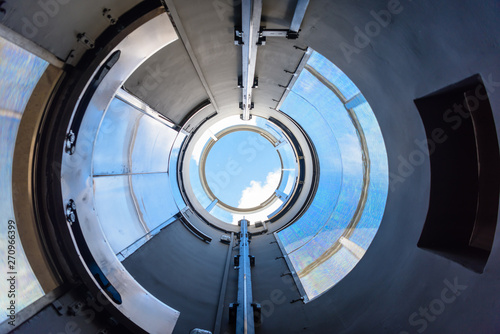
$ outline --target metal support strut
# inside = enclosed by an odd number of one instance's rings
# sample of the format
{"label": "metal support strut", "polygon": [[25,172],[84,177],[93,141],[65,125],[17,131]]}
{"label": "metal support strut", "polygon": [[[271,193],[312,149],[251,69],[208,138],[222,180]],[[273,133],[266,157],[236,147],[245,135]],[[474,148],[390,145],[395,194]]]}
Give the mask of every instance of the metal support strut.
{"label": "metal support strut", "polygon": [[250,110],[253,109],[252,94],[253,88],[258,88],[258,80],[255,76],[258,45],[265,45],[267,37],[285,37],[289,39],[297,39],[299,36],[300,27],[304,18],[307,8],[309,4],[309,0],[298,0],[292,21],[289,29],[281,29],[275,30],[261,29],[262,4],[263,0],[242,0],[241,4],[242,12],[241,27],[235,27],[235,44],[242,46],[242,74],[238,81],[238,85],[242,90],[242,101],[240,105],[242,112],[241,118],[246,121],[251,120]]}
{"label": "metal support strut", "polygon": [[251,267],[255,262],[253,257],[249,253],[249,246],[248,221],[244,219],[240,221],[241,227],[241,231],[239,235],[239,255],[235,257],[235,264],[237,264],[239,272],[238,275],[238,300],[236,304],[230,304],[230,313],[236,313],[236,334],[255,334],[255,319],[260,319],[260,305],[253,303],[251,277]]}
{"label": "metal support strut", "polygon": [[243,111],[242,116],[243,120],[250,120],[250,110],[252,106],[252,89],[254,85],[257,51],[262,8],[262,0],[242,0],[242,29],[241,34],[242,56],[242,101],[241,106]]}

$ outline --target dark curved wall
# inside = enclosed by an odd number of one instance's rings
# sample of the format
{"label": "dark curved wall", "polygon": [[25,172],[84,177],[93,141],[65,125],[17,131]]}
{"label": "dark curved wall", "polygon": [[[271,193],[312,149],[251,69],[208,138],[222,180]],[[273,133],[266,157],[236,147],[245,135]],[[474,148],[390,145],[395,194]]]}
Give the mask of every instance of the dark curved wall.
{"label": "dark curved wall", "polygon": [[[427,215],[430,186],[430,168],[427,156],[423,163],[409,167],[405,164],[415,152],[423,150],[415,143],[424,141],[426,136],[414,100],[478,73],[482,75],[488,89],[494,116],[498,120],[500,99],[499,40],[498,35],[500,6],[498,2],[450,1],[311,1],[299,39],[293,42],[269,38],[266,46],[259,48],[257,74],[261,81],[255,95],[256,107],[274,106],[271,98],[279,99],[282,92],[277,84],[286,84],[289,78],[283,70],[293,70],[302,54],[292,46],[310,46],[334,62],[357,84],[371,105],[379,121],[387,147],[391,177],[390,190],[385,214],[379,231],[368,252],[355,269],[333,289],[321,297],[305,305],[289,302],[300,297],[280,275],[288,270],[283,262],[273,260],[280,255],[270,236],[255,238],[251,248],[258,261],[253,271],[255,300],[264,302],[264,321],[259,333],[337,333],[400,332],[459,333],[497,333],[500,329],[498,294],[500,269],[495,260],[499,257],[498,237],[483,274],[479,274],[440,256],[416,247]],[[199,58],[211,65],[209,73],[205,73],[210,83],[212,73],[218,70],[217,54],[203,52],[219,43],[228,43],[227,38],[216,39],[212,36],[228,36],[230,26],[223,31],[206,22],[212,4],[193,6],[189,3],[175,2],[180,16],[186,22],[196,21],[198,33],[192,32]],[[270,28],[286,24],[287,20],[265,15],[280,12],[267,6],[280,7],[280,2],[272,5],[265,2],[264,13]],[[392,10],[390,22],[385,27],[377,22],[371,11],[378,12]],[[214,90],[216,99],[238,100],[238,92]],[[356,36],[359,28],[366,35],[365,28],[371,29],[368,42]],[[233,48],[224,44],[220,48]],[[222,71],[219,77],[227,78]]]}

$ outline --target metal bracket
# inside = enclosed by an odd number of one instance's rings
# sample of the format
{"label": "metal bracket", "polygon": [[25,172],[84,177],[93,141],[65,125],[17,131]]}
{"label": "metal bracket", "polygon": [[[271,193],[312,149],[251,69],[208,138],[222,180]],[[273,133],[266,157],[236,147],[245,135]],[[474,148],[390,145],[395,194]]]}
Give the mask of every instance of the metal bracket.
{"label": "metal bracket", "polygon": [[76,221],[76,203],[71,199],[70,199],[67,204],[66,207],[66,215],[67,221],[71,224],[75,223]]}
{"label": "metal bracket", "polygon": [[255,266],[255,256],[251,255],[249,255],[250,262],[250,266],[253,267]]}
{"label": "metal bracket", "polygon": [[72,49],[69,53],[64,62],[67,64],[74,65],[75,65],[74,63],[75,57],[75,53],[76,53],[74,49]]}
{"label": "metal bracket", "polygon": [[294,48],[301,51],[305,52],[309,51],[308,50],[307,46],[306,48],[302,48],[298,46],[294,45]]}
{"label": "metal bracket", "polygon": [[52,305],[55,309],[56,311],[59,315],[60,316],[64,315],[63,314],[62,309],[63,311],[63,305],[57,300],[55,300],[52,304]]}
{"label": "metal bracket", "polygon": [[255,325],[259,325],[258,326],[262,324],[262,308],[261,304],[257,303],[252,303],[251,305],[253,309],[254,313],[254,321]]}
{"label": "metal bracket", "polygon": [[299,299],[293,300],[290,302],[292,304],[300,301],[304,302],[305,298],[304,296],[300,297]]}
{"label": "metal bracket", "polygon": [[264,42],[265,43],[261,45],[265,45],[266,37],[285,37],[288,39],[297,39],[299,36],[299,31],[294,31],[286,29],[263,29],[259,32],[259,36]]}
{"label": "metal bracket", "polygon": [[75,134],[71,129],[67,135],[66,134],[65,146],[65,150],[68,154],[72,155],[75,152],[76,136]]}
{"label": "metal bracket", "polygon": [[112,25],[116,24],[117,20],[116,17],[115,19],[111,13],[111,9],[107,8],[104,8],[102,14],[110,23]]}
{"label": "metal bracket", "polygon": [[239,303],[230,303],[229,306],[229,323],[233,324],[236,323],[237,309],[239,305]]}
{"label": "metal bracket", "polygon": [[259,36],[262,37],[286,37],[288,30],[286,29],[261,29],[260,33],[259,31]]}
{"label": "metal bracket", "polygon": [[235,27],[234,34],[234,44],[237,45],[242,45],[244,44],[243,39],[243,33],[241,27]]}
{"label": "metal bracket", "polygon": [[297,39],[299,36],[300,29],[299,31],[293,31],[289,30],[287,33],[286,38],[289,39]]}
{"label": "metal bracket", "polygon": [[82,309],[84,305],[82,302],[76,302],[72,304],[68,307],[68,314],[72,316],[76,316]]}
{"label": "metal bracket", "polygon": [[[244,109],[243,102],[240,102],[239,104],[239,108],[243,110]],[[255,103],[251,102],[249,110],[255,109],[254,108],[254,104]],[[250,117],[249,119],[251,119],[251,114]]]}
{"label": "metal bracket", "polygon": [[253,87],[251,88],[258,88],[259,86],[258,82],[258,78],[256,76],[254,79]]}
{"label": "metal bracket", "polygon": [[85,32],[83,33],[79,33],[77,36],[77,41],[81,43],[88,49],[93,49],[95,46],[95,41],[88,37]]}

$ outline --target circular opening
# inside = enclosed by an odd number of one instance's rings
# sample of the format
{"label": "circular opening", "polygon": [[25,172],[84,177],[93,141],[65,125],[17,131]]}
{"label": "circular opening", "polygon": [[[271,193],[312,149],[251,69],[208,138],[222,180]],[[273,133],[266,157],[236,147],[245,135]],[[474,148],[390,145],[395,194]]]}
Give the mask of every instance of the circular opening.
{"label": "circular opening", "polygon": [[213,146],[208,153],[204,171],[208,186],[218,200],[231,207],[246,209],[257,207],[271,197],[280,184],[282,169],[281,159],[275,147],[268,140],[258,133],[250,131],[235,131],[217,139]]}

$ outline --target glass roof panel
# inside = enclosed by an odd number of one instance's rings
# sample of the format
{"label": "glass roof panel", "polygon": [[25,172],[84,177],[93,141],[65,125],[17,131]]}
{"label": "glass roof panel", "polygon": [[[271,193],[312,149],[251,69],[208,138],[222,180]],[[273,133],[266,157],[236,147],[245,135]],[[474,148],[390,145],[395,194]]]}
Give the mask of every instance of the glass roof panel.
{"label": "glass roof panel", "polygon": [[162,223],[179,212],[179,211],[173,200],[169,177],[168,177],[167,173],[150,173],[146,174],[136,174],[131,176],[133,192],[137,200],[137,204],[138,211],[144,221],[148,227],[150,231],[154,229]]}
{"label": "glass roof panel", "polygon": [[[299,94],[292,90],[281,109],[301,125],[313,142],[320,162],[320,178],[317,191],[311,206],[303,216],[291,226],[279,233],[287,252],[289,253],[300,247],[316,235],[329,218],[334,208],[342,187],[342,159],[338,145],[331,129],[327,124],[318,109],[316,108]],[[315,87],[304,85],[306,91]]]}
{"label": "glass roof panel", "polygon": [[122,256],[129,255],[151,237],[156,228],[170,219],[179,212],[174,200],[168,168],[170,151],[178,135],[176,131],[138,109],[115,97],[111,102],[103,118],[96,138],[93,155],[95,207],[101,226],[115,254],[121,252]]}
{"label": "glass roof panel", "polygon": [[110,104],[103,118],[95,143],[93,157],[93,171],[94,175],[122,174],[131,172],[131,162],[128,157],[132,154],[133,143],[139,122],[142,117],[147,117],[139,111],[121,100],[114,98]]}
{"label": "glass roof panel", "polygon": [[[33,272],[24,252],[17,230],[16,221],[14,214],[12,192],[12,168],[15,143],[20,122],[29,99],[35,87],[48,65],[45,61],[31,54],[19,47],[0,37],[0,188],[2,199],[0,203],[0,214],[3,226],[0,230],[0,251],[1,255],[0,266],[3,274],[10,272],[16,272],[17,287],[16,296],[16,313],[26,307],[45,294]],[[10,304],[8,293],[10,287],[7,279],[1,279],[0,284],[0,306],[2,310],[0,317],[0,323],[8,318],[7,308]],[[9,234],[15,237],[15,264],[12,271],[8,259],[8,253],[9,229],[8,224],[11,220],[14,232]]]}
{"label": "glass roof panel", "polygon": [[337,67],[334,65],[327,59],[316,51],[313,51],[309,59],[307,64],[315,69],[323,75],[329,82],[333,83],[340,91],[347,101],[349,100],[360,92],[356,85]]}
{"label": "glass roof panel", "polygon": [[146,234],[149,230],[144,222],[141,221],[136,208],[137,198],[131,195],[132,188],[131,183],[131,178],[127,175],[112,176],[96,177],[93,179],[94,185],[94,189],[95,209],[102,229],[111,247],[115,254],[123,250]]}
{"label": "glass roof panel", "polygon": [[164,172],[168,171],[168,163],[170,151],[178,132],[168,127],[149,116],[145,116],[140,118],[139,124],[136,133],[132,156],[132,173],[139,173]]}
{"label": "glass roof panel", "polygon": [[[373,239],[380,224],[385,207],[388,187],[388,170],[386,150],[378,124],[372,110],[356,86],[333,64],[317,52],[313,52],[280,109],[297,121],[305,130],[311,138],[317,150],[320,166],[320,180],[315,198],[307,212],[293,224],[277,234],[282,246],[289,256],[293,269],[297,274],[309,300],[318,296],[333,286],[349,273],[363,255]],[[325,187],[326,176],[332,177],[331,187]],[[338,167],[329,172],[333,165]],[[366,202],[360,200],[366,197]]]}
{"label": "glass roof panel", "polygon": [[170,150],[178,133],[174,130],[119,99],[115,98],[111,102],[103,118],[95,143],[93,157],[93,175],[113,175],[131,173],[167,172]]}

